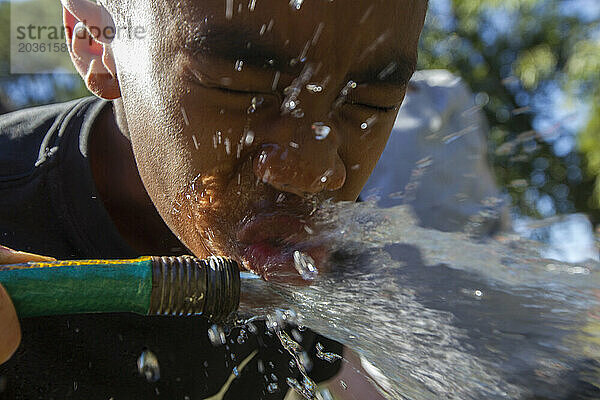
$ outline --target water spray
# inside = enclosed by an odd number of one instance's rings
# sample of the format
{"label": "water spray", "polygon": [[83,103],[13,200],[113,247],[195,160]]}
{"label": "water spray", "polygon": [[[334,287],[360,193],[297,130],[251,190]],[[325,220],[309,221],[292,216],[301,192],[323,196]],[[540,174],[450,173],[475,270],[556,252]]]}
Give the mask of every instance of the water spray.
{"label": "water spray", "polygon": [[240,296],[240,276],[252,275],[248,273],[240,273],[238,264],[234,261],[220,257],[198,259],[190,256],[172,257],[152,257],[148,256],[135,259],[121,260],[79,260],[0,265],[0,282],[6,289],[11,298],[20,317],[89,313],[130,312],[146,315],[165,315],[178,316],[203,315],[215,321],[223,320],[239,308]]}

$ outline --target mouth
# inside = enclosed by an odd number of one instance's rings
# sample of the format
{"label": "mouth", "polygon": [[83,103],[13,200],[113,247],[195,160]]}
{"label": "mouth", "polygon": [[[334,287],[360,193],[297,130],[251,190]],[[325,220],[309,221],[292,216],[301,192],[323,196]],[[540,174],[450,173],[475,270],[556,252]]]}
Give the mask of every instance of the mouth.
{"label": "mouth", "polygon": [[279,213],[268,215],[258,215],[246,223],[242,223],[237,235],[238,242],[240,246],[240,255],[246,268],[256,273],[266,280],[300,284],[306,284],[315,279],[320,269],[324,267],[327,260],[327,252],[322,243],[317,243],[315,228],[305,218],[289,214]]}

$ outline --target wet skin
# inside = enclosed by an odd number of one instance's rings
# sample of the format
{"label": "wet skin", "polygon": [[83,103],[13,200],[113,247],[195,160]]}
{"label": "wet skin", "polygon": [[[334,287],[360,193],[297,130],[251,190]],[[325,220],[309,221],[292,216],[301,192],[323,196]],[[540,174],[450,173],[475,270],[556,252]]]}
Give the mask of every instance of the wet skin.
{"label": "wet skin", "polygon": [[[299,10],[280,0],[257,0],[252,10],[247,1],[229,8],[225,0],[184,0],[177,2],[162,0],[132,0],[131,12],[119,12],[110,1],[103,3],[117,25],[143,26],[146,32],[145,39],[114,38],[104,61],[116,66],[122,113],[127,123],[119,126],[129,136],[135,162],[124,157],[117,161],[107,150],[117,146],[129,154],[128,141],[107,139],[91,151],[93,166],[102,198],[115,200],[108,209],[118,225],[126,213],[118,212],[119,193],[134,191],[130,203],[151,216],[154,205],[172,233],[199,258],[213,254],[230,255],[267,278],[293,268],[293,251],[300,250],[311,256],[319,266],[326,258],[326,250],[310,240],[315,227],[310,217],[317,206],[326,199],[355,201],[383,150],[416,62],[417,45],[426,10],[425,0],[399,0],[305,1]],[[135,172],[128,181],[116,178],[124,169],[138,171],[144,186],[140,185]],[[129,224],[119,224],[122,231]]]}

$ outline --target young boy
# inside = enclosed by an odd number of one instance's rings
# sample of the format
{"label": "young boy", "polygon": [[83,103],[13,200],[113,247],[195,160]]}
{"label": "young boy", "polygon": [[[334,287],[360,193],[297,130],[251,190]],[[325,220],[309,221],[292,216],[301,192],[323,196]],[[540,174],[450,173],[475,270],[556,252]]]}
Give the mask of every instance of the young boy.
{"label": "young boy", "polygon": [[[105,0],[97,5],[86,0],[62,0],[71,60],[95,97],[17,112],[0,119],[0,242],[8,247],[62,259],[85,258],[119,258],[192,252],[195,256],[226,255],[270,280],[293,269],[293,250],[300,250],[314,258],[317,266],[325,260],[325,250],[305,240],[313,227],[309,218],[315,206],[326,199],[355,200],[384,148],[416,62],[417,45],[426,10],[426,0],[330,0],[306,1],[252,0],[242,3],[231,0]],[[207,322],[201,319],[141,318],[130,315],[84,315],[23,320],[22,350],[0,369],[8,394],[24,397],[142,398],[162,394],[168,398],[203,398],[218,392],[233,367],[258,350],[258,354],[232,384],[224,398],[252,397],[283,398],[286,378],[298,373],[288,366],[289,359],[268,335],[215,348],[206,339]],[[0,362],[10,358],[20,340],[18,321],[7,294],[0,289]],[[151,386],[139,378],[133,361],[146,345],[159,356],[163,378]],[[0,248],[0,263],[23,261],[35,256]],[[283,389],[271,393],[265,389],[265,367]],[[313,367],[316,380],[331,376],[326,365]],[[316,335],[307,333],[302,344],[310,348]]]}

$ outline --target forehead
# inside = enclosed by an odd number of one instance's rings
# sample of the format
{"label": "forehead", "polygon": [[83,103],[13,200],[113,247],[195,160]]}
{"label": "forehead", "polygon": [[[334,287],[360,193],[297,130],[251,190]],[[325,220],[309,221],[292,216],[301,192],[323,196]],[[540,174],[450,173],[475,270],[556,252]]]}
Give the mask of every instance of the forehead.
{"label": "forehead", "polygon": [[279,56],[284,56],[290,59],[308,57],[315,59],[336,59],[340,62],[368,63],[372,60],[397,57],[412,60],[416,57],[416,48],[426,9],[426,0],[212,0],[181,0],[175,8],[172,3],[164,6],[172,11],[171,22],[180,34],[179,42],[194,42],[207,52],[217,49],[249,54],[246,50],[253,47],[258,55],[263,48],[275,49]]}

